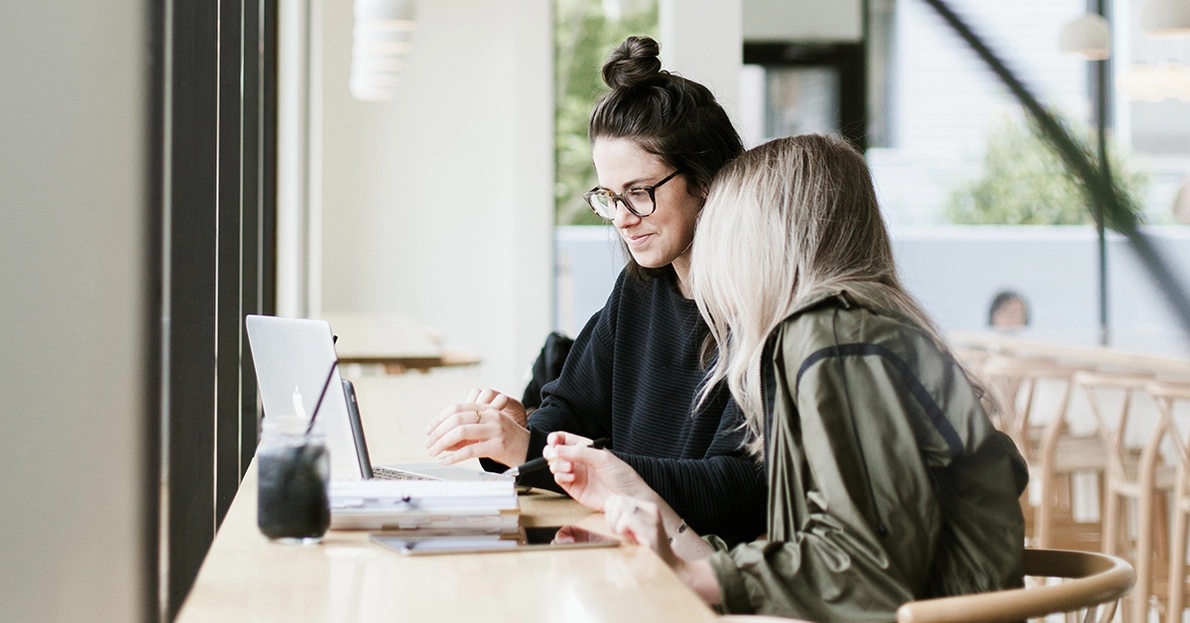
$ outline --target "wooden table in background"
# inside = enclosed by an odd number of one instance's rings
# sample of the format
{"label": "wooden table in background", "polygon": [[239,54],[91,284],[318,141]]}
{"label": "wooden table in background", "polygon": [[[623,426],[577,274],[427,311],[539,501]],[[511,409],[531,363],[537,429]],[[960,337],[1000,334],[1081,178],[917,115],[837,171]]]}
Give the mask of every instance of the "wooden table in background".
{"label": "wooden table in background", "polygon": [[[366,532],[330,531],[320,546],[294,546],[271,543],[256,529],[256,473],[251,466],[204,562],[196,582],[176,621],[180,623],[215,622],[347,622],[406,621],[554,623],[608,621],[690,622],[715,621],[717,617],[650,549],[630,544],[604,549],[472,554],[417,557],[402,556],[368,542]],[[477,380],[472,368],[452,368],[419,375],[364,377],[355,381],[372,456],[375,462],[426,461],[423,429],[427,421],[449,403],[462,399]],[[602,518],[561,495],[536,491],[520,497],[523,526],[576,524],[606,532]]]}
{"label": "wooden table in background", "polygon": [[443,348],[440,337],[436,331],[399,314],[323,313],[323,319],[330,323],[332,330],[337,337],[336,348],[340,365],[356,364],[382,366],[386,374],[401,374],[412,369],[427,372],[433,368],[477,365],[482,361],[477,355],[465,350]]}

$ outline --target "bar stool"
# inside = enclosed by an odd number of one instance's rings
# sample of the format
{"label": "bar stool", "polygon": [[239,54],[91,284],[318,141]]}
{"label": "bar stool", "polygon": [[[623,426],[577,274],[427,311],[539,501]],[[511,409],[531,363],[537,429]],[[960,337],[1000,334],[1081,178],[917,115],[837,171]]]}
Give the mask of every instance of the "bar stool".
{"label": "bar stool", "polygon": [[1182,383],[1158,382],[1147,385],[1147,390],[1156,402],[1166,429],[1176,445],[1177,469],[1174,488],[1171,537],[1170,542],[1168,576],[1164,579],[1167,585],[1165,621],[1181,621],[1187,597],[1187,568],[1186,561],[1187,527],[1190,516],[1190,444],[1190,438],[1184,439],[1174,419],[1174,407],[1176,402],[1190,402],[1190,384]]}
{"label": "bar stool", "polygon": [[[1133,562],[1137,578],[1135,589],[1128,598],[1130,605],[1122,610],[1123,621],[1145,622],[1153,584],[1153,553],[1164,548],[1154,548],[1156,541],[1164,545],[1165,521],[1155,521],[1160,515],[1155,511],[1157,490],[1172,488],[1173,471],[1167,467],[1160,467],[1160,446],[1168,430],[1160,417],[1148,432],[1144,446],[1140,450],[1125,443],[1134,392],[1145,390],[1153,380],[1152,375],[1081,372],[1075,376],[1074,383],[1085,391],[1106,455],[1104,486],[1105,497],[1103,514],[1101,519],[1103,552],[1110,555],[1122,555]],[[1101,400],[1104,389],[1122,392],[1121,407],[1113,420],[1105,415]],[[1130,500],[1136,504],[1136,538],[1132,556],[1123,551],[1127,542],[1127,505]]]}

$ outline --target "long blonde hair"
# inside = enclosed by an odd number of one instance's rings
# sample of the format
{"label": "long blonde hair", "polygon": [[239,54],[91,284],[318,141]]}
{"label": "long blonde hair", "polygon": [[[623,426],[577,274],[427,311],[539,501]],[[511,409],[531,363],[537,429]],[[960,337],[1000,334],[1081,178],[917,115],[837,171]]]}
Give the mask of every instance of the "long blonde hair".
{"label": "long blonde hair", "polygon": [[942,335],[918,302],[905,290],[897,276],[889,237],[876,199],[868,167],[862,155],[841,137],[803,135],[773,140],[748,151],[721,170],[713,183],[694,237],[690,278],[691,290],[719,351],[698,398],[704,401],[713,387],[724,379],[745,416],[749,450],[759,456],[764,450],[760,364],[767,337],[803,300],[825,290],[844,287],[855,302],[874,311],[898,316],[921,328],[945,353],[948,349]]}

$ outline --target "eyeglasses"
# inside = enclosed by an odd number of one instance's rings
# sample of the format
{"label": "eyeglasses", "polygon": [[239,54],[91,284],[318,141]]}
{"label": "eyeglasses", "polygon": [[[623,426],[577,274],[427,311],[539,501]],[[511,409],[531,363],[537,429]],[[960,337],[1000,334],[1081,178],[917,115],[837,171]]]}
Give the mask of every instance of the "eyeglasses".
{"label": "eyeglasses", "polygon": [[614,220],[616,213],[616,201],[622,202],[632,214],[642,218],[651,215],[655,210],[655,190],[678,175],[679,171],[675,171],[654,185],[627,189],[623,193],[617,194],[604,189],[595,188],[585,194],[584,198],[596,214],[607,220]]}

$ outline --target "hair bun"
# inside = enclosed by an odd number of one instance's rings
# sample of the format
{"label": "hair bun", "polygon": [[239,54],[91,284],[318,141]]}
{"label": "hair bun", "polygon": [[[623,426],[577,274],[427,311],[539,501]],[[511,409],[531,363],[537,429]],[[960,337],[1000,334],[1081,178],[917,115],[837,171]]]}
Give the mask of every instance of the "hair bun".
{"label": "hair bun", "polygon": [[661,75],[661,62],[659,58],[659,44],[648,36],[630,36],[622,42],[608,58],[602,68],[602,74],[605,84],[614,89],[627,88],[656,82]]}

